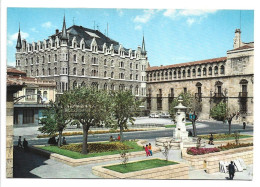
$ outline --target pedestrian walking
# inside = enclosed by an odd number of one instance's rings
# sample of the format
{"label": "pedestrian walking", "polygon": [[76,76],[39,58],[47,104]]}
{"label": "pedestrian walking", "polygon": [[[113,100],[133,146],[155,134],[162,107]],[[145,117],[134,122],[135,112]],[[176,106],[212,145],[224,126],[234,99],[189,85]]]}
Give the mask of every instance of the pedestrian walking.
{"label": "pedestrian walking", "polygon": [[228,167],[229,175],[229,179],[232,180],[233,180],[233,179],[235,172],[235,165],[234,167],[233,162],[232,160]]}
{"label": "pedestrian walking", "polygon": [[28,142],[24,137],[23,144],[24,151],[28,151]]}
{"label": "pedestrian walking", "polygon": [[19,147],[23,148],[22,143],[21,136],[19,136],[18,143],[18,147]]}
{"label": "pedestrian walking", "polygon": [[247,128],[246,127],[246,122],[244,120],[243,125],[243,129]]}

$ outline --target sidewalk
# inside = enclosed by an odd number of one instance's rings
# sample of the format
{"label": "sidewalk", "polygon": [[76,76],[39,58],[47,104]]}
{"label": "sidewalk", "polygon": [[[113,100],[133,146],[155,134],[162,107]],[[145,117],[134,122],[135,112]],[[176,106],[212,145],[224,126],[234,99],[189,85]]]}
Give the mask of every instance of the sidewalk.
{"label": "sidewalk", "polygon": [[[42,178],[100,178],[92,173],[92,167],[94,166],[110,164],[117,163],[121,163],[121,161],[117,160],[105,162],[86,165],[79,166],[75,167],[69,166],[60,162],[37,155],[36,154],[23,152],[22,150],[18,150],[15,147],[14,156],[14,177],[31,178],[39,177]],[[206,174],[204,170],[195,170],[192,168],[190,168],[189,175],[190,179],[215,179],[226,180],[226,177],[228,177],[228,173],[225,174],[223,173]],[[234,180],[252,180],[253,170],[253,166],[249,165],[245,171],[241,172],[236,172]],[[180,163],[185,161],[181,158],[181,154],[180,150],[170,150],[169,156],[169,160],[179,161]],[[134,158],[130,158],[129,161],[140,160],[147,158],[144,152],[144,156]],[[152,156],[155,158],[160,158],[165,159],[162,153],[157,153]],[[147,142],[152,144],[153,147],[155,144],[155,140],[148,140]],[[27,167],[21,167],[25,165]]]}

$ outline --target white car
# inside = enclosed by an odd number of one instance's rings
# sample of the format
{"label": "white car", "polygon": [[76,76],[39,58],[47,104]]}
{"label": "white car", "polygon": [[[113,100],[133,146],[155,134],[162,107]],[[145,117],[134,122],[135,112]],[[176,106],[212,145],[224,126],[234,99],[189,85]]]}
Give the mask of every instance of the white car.
{"label": "white car", "polygon": [[169,113],[161,113],[160,116],[162,118],[170,118],[170,117]]}
{"label": "white car", "polygon": [[148,116],[151,118],[159,118],[159,115],[154,113],[153,113]]}

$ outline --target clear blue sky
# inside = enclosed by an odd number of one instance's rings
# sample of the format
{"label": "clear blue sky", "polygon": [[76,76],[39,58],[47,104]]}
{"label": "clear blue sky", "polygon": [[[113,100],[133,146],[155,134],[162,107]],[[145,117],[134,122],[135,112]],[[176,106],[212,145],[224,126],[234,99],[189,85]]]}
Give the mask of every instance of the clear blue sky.
{"label": "clear blue sky", "polygon": [[[165,65],[219,57],[226,56],[226,51],[233,48],[233,41],[235,29],[240,27],[240,10],[208,10],[204,9],[200,10],[178,10],[170,9],[171,10],[162,9],[158,10],[154,9],[82,9],[75,8],[71,9],[67,8],[8,8],[7,21],[7,61],[8,65],[15,65],[15,48],[19,23],[20,22],[22,38],[26,38],[29,42],[46,39],[55,32],[55,29],[62,29],[63,16],[65,12],[67,28],[73,25],[73,18],[76,25],[81,25],[88,28],[94,28],[94,23],[99,26],[99,30],[104,33],[107,28],[107,22],[109,25],[109,37],[117,41],[127,48],[136,49],[139,44],[141,47],[143,32],[145,37],[146,50],[148,51],[148,59],[151,66]],[[254,41],[254,10],[241,10],[241,19],[242,41],[247,42]]]}

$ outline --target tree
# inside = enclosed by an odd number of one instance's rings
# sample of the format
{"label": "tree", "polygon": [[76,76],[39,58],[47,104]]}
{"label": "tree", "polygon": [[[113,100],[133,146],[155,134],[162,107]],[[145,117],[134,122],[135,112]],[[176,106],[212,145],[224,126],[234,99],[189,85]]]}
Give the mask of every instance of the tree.
{"label": "tree", "polygon": [[62,132],[71,121],[67,112],[68,98],[66,95],[60,95],[55,102],[51,101],[50,100],[49,106],[43,113],[43,118],[40,119],[40,123],[44,125],[43,126],[39,128],[39,131],[46,134],[53,135],[57,132],[59,133],[59,139],[58,144],[59,148],[61,146],[62,136]]}
{"label": "tree", "polygon": [[233,105],[232,105],[228,107],[227,108],[227,104],[221,101],[221,102],[212,108],[210,112],[210,116],[214,119],[223,121],[226,120],[227,120],[229,125],[229,134],[231,134],[231,123],[234,117],[239,115],[239,111],[238,113],[236,109],[235,109]]}
{"label": "tree", "polygon": [[237,116],[237,117],[239,116],[239,112],[235,109],[233,105],[231,105],[231,106],[227,108],[225,118],[228,122],[229,126],[229,134],[231,134],[231,124],[234,117]]}
{"label": "tree", "polygon": [[170,105],[170,109],[169,112],[173,120],[175,120],[175,116],[177,111],[175,110],[177,109],[173,108],[179,104],[178,100],[181,95],[182,99],[183,99],[182,104],[187,107],[187,113],[193,113],[194,116],[197,116],[193,119],[191,119],[193,128],[193,134],[196,138],[197,134],[196,125],[196,120],[199,118],[197,117],[202,110],[202,106],[201,102],[198,101],[191,93],[187,92],[186,93],[182,93],[176,98],[173,101]]}
{"label": "tree", "polygon": [[134,117],[139,106],[141,102],[133,96],[131,92],[129,91],[117,91],[112,93],[113,99],[113,113],[116,120],[116,123],[112,124],[112,125],[116,130],[116,128],[120,128],[120,137],[121,137],[120,141],[123,141],[123,130],[128,128],[127,125],[128,120],[133,126],[135,119],[132,117]]}
{"label": "tree", "polygon": [[226,103],[225,103],[221,101],[221,102],[214,106],[210,111],[210,115],[213,119],[223,121],[225,120],[227,113],[227,107]]}
{"label": "tree", "polygon": [[111,96],[110,96],[108,92],[101,90],[90,88],[81,87],[70,91],[65,94],[70,98],[69,101],[69,105],[68,107],[71,119],[76,120],[81,123],[83,130],[83,139],[82,154],[87,154],[88,152],[88,143],[87,145],[88,137],[88,132],[90,127],[94,126],[98,126],[107,125],[111,124],[112,112]]}

